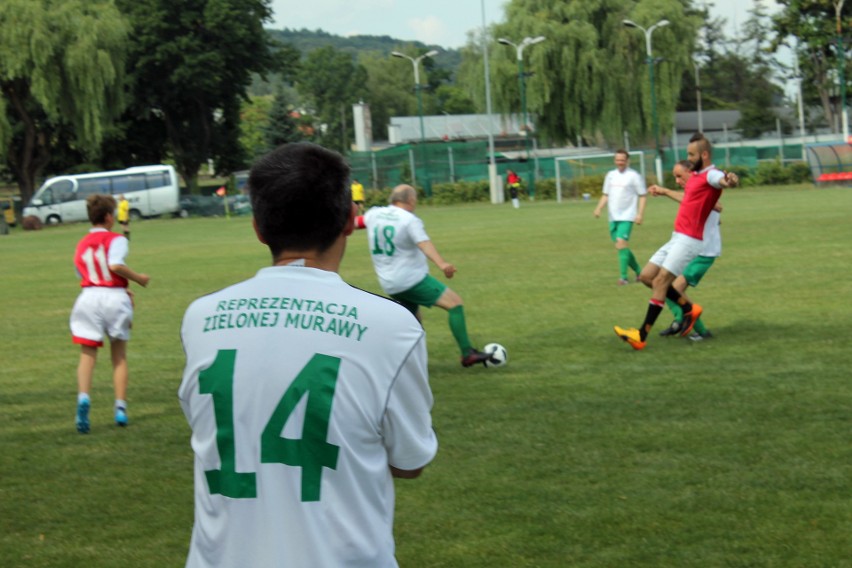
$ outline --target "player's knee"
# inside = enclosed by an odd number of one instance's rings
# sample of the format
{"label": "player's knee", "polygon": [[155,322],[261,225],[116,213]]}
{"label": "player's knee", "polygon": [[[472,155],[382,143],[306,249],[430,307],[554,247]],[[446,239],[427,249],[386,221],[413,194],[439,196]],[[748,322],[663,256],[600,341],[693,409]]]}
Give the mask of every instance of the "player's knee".
{"label": "player's knee", "polygon": [[448,287],[441,296],[438,303],[439,306],[449,310],[450,309],[463,305],[462,297],[457,293]]}

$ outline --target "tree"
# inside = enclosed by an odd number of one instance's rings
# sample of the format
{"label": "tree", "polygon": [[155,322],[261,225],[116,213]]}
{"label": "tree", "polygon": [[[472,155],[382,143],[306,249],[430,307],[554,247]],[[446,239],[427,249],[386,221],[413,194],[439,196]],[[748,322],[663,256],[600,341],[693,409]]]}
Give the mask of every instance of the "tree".
{"label": "tree", "polygon": [[473,102],[464,90],[458,86],[445,84],[438,87],[434,93],[435,103],[440,112],[444,112],[451,115],[456,114],[471,114],[475,112],[475,108]]}
{"label": "tree", "polygon": [[[512,0],[506,7],[506,23],[494,26],[489,45],[495,106],[500,112],[518,113],[521,109],[515,48],[496,44],[495,38],[504,37],[518,44],[524,37],[544,36],[547,40],[524,51],[524,69],[532,74],[526,78],[526,100],[529,113],[537,118],[538,133],[556,144],[584,137],[597,141],[600,137],[612,144],[620,144],[624,130],[630,131],[632,139],[652,140],[652,108],[644,36],[639,30],[624,28],[623,19],[630,19],[647,28],[665,18],[671,23],[653,34],[653,55],[664,58],[656,67],[656,97],[660,132],[669,132],[684,70],[691,68],[690,57],[700,21],[688,0],[567,0],[560,2],[541,0]],[[460,82],[467,87],[472,98],[481,100],[483,77],[480,48],[467,48],[462,55],[468,61],[459,72]]]}
{"label": "tree", "polygon": [[[730,60],[742,63],[744,80],[729,86],[731,91],[740,103],[741,117],[736,126],[742,131],[742,135],[747,138],[755,138],[766,132],[776,130],[778,115],[771,109],[779,105],[783,96],[782,89],[770,81],[773,74],[772,63],[767,54],[772,52],[769,48],[770,28],[767,12],[761,0],[754,0],[753,5],[749,12],[749,17],[744,24],[742,38],[734,42],[734,51],[729,56]],[[722,68],[726,72],[729,66],[725,64]]]}
{"label": "tree", "polygon": [[270,112],[268,121],[264,133],[264,140],[268,151],[282,144],[293,142],[297,142],[303,139],[303,136],[299,129],[296,121],[291,115],[291,110],[289,102],[284,90],[281,88],[275,96]]}
{"label": "tree", "polygon": [[351,143],[352,121],[351,106],[358,101],[367,78],[366,70],[361,66],[356,64],[351,55],[328,46],[312,50],[302,63],[296,84],[297,89],[310,102],[312,113],[319,123],[319,142],[325,146],[343,152],[347,151]]}
{"label": "tree", "polygon": [[219,174],[226,174],[246,166],[246,156],[239,139],[240,102],[247,98],[246,90],[251,83],[253,71],[262,74],[275,68],[276,63],[262,24],[271,19],[270,0],[196,0],[181,2],[170,0],[116,0],[132,21],[134,40],[129,59],[132,78],[132,91],[139,109],[149,109],[160,121],[177,168],[192,192],[197,192],[197,174],[201,165],[212,158]]}
{"label": "tree", "polygon": [[[371,105],[372,127],[375,134],[381,137],[387,137],[387,128],[392,116],[417,116],[419,112],[412,65],[410,61],[390,56],[390,51],[397,51],[415,58],[427,52],[429,48],[409,44],[395,46],[385,53],[375,52],[361,56],[360,61],[367,73],[366,94],[363,99]],[[441,91],[445,101],[454,95],[451,91],[443,90],[449,86],[441,84],[449,80],[450,72],[436,66],[434,58],[423,58],[420,63],[419,76],[422,89],[421,95],[424,115],[435,114],[445,109],[437,93]],[[462,92],[458,100],[465,99]]]}
{"label": "tree", "polygon": [[[783,7],[772,19],[775,36],[771,44],[772,49],[777,50],[784,45],[792,46],[800,62],[800,69],[803,76],[803,89],[806,100],[818,101],[822,108],[827,123],[834,131],[838,131],[838,124],[841,113],[839,91],[838,62],[844,61],[844,77],[847,82],[850,76],[849,61],[849,39],[840,42],[843,52],[838,49],[838,30],[848,29],[852,21],[852,2],[841,3],[837,0],[776,0]],[[842,10],[839,15],[837,10],[842,4]]]}
{"label": "tree", "polygon": [[[19,187],[22,199],[28,201],[51,161],[54,150],[70,141],[75,150],[86,157],[95,155],[111,121],[119,115],[123,107],[124,56],[128,31],[128,25],[111,0],[65,0],[59,2],[44,0],[3,0],[0,4],[0,148]],[[60,140],[59,132],[69,137]]]}
{"label": "tree", "polygon": [[387,130],[391,116],[414,116],[417,112],[417,104],[413,88],[413,81],[411,65],[403,65],[401,60],[391,57],[389,53],[372,52],[361,56],[359,61],[366,71],[368,76],[364,91],[357,95],[370,105],[372,124],[372,131],[375,137],[381,139],[387,139],[388,135]]}

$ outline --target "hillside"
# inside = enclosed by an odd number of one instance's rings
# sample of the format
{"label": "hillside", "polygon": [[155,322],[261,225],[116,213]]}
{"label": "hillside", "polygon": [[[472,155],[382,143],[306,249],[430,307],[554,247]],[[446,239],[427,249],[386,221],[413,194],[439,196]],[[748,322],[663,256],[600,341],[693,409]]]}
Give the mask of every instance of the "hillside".
{"label": "hillside", "polygon": [[291,44],[301,52],[303,57],[311,51],[320,47],[330,46],[338,50],[346,52],[357,58],[363,53],[376,52],[388,54],[403,47],[413,45],[426,50],[436,49],[440,52],[434,58],[437,68],[449,69],[453,75],[461,61],[461,53],[455,49],[448,49],[435,45],[428,45],[415,41],[406,41],[386,36],[358,35],[346,37],[333,35],[322,30],[292,29],[284,28],[279,30],[267,29],[270,38],[278,42]]}

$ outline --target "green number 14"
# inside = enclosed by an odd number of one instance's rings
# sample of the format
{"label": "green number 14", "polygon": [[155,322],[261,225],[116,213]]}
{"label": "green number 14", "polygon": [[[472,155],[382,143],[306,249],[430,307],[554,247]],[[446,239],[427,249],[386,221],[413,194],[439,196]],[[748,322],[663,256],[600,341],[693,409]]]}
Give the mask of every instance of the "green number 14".
{"label": "green number 14", "polygon": [[[332,405],[341,359],[315,353],[283,394],[261,435],[260,444],[260,463],[278,463],[302,468],[301,485],[301,501],[319,501],[323,468],[336,469],[339,447],[326,441]],[[220,350],[212,365],[199,373],[199,393],[212,395],[217,428],[216,439],[221,465],[221,469],[204,471],[210,492],[233,498],[253,498],[257,496],[255,472],[236,472],[236,442],[233,397],[234,370],[237,350]],[[305,395],[307,399],[301,439],[282,438],[282,431],[289,417]]]}

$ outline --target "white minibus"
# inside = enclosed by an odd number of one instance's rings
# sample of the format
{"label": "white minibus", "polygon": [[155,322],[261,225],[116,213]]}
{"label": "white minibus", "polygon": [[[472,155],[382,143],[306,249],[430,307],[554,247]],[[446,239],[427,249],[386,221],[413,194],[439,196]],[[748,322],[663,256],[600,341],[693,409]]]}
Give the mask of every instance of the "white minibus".
{"label": "white minibus", "polygon": [[178,178],[175,169],[169,165],[131,167],[124,170],[71,175],[63,175],[50,178],[39,188],[23,212],[24,216],[36,215],[43,223],[54,224],[87,220],[86,199],[90,194],[110,194],[116,197],[123,194],[130,204],[130,217],[134,220],[145,217],[180,213]]}

